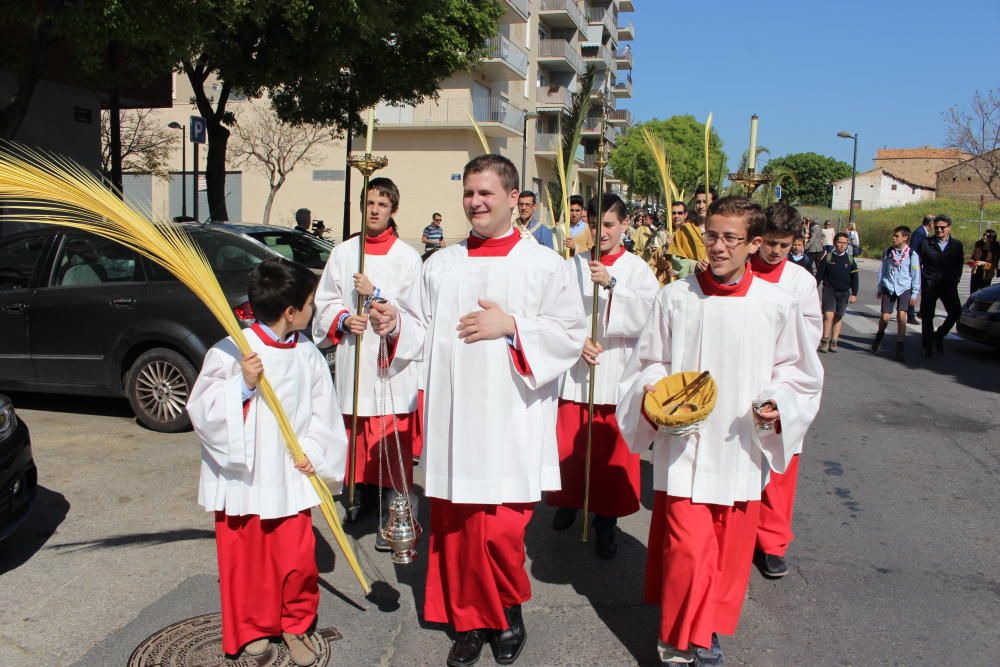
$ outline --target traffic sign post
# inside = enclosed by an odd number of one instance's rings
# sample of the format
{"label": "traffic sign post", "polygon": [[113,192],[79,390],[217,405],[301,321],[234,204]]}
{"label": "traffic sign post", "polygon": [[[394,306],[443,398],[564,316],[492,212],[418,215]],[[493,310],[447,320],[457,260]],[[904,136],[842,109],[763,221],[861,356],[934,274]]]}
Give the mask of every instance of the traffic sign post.
{"label": "traffic sign post", "polygon": [[782,188],[780,185],[776,185],[775,187],[774,185],[774,191],[775,199],[777,200],[781,200],[782,196]]}
{"label": "traffic sign post", "polygon": [[207,123],[205,118],[200,116],[191,116],[189,120],[189,126],[190,130],[189,139],[194,146],[193,163],[193,217],[197,222],[199,215],[199,191],[198,187],[199,175],[199,145],[207,142]]}

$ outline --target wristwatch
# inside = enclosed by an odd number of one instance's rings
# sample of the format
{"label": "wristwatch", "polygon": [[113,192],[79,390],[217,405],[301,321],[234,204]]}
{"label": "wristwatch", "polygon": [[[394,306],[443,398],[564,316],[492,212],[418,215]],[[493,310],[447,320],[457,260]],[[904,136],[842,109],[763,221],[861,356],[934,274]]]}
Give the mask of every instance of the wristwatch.
{"label": "wristwatch", "polygon": [[613,290],[615,287],[617,282],[616,277],[612,276],[607,286],[605,286],[605,289],[609,291]]}

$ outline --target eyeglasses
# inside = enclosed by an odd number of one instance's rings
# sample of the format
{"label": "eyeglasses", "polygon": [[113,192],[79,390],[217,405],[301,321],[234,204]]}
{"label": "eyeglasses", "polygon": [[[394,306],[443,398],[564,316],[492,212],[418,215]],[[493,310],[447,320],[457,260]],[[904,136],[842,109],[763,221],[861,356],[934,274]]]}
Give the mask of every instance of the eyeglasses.
{"label": "eyeglasses", "polygon": [[682,216],[686,215],[686,211],[674,211],[673,210],[672,215],[677,216]]}
{"label": "eyeglasses", "polygon": [[945,230],[949,229],[949,225],[935,225],[934,229],[938,231]]}
{"label": "eyeglasses", "polygon": [[731,233],[722,234],[721,236],[714,232],[706,232],[701,235],[703,241],[707,247],[714,246],[717,241],[721,238],[725,246],[729,248],[735,248],[743,241],[745,241],[747,237],[743,236],[742,237]]}

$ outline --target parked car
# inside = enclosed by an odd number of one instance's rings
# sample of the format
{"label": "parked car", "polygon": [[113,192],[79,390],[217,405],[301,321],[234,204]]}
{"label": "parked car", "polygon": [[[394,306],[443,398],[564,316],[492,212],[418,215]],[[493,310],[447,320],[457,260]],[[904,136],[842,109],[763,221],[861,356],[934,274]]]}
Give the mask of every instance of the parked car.
{"label": "parked car", "polygon": [[[45,227],[0,238],[0,349],[4,354],[0,369],[0,390],[9,390],[127,397],[140,423],[156,431],[175,432],[190,428],[185,404],[206,352],[225,332],[199,300],[163,268],[112,241],[71,229]],[[205,253],[237,318],[247,326],[253,318],[246,295],[247,275],[254,266],[276,252],[238,234],[215,226],[185,225],[191,235]]]}
{"label": "parked car", "polygon": [[260,243],[279,255],[308,267],[316,273],[321,274],[334,247],[332,242],[296,229],[265,225],[228,222],[224,223],[209,223],[206,228],[220,228],[243,236]]}
{"label": "parked car", "polygon": [[26,424],[18,418],[11,400],[6,396],[0,394],[0,542],[10,536],[29,514],[37,495],[37,470],[33,461],[29,432]]}
{"label": "parked car", "polygon": [[966,339],[994,346],[1000,347],[1000,283],[977,291],[968,298],[962,310],[957,327],[958,334]]}

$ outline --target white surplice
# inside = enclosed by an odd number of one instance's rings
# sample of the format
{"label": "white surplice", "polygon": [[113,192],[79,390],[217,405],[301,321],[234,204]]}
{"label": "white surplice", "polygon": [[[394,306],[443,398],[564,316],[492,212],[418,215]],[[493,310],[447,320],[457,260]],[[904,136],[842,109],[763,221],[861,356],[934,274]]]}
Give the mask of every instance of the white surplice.
{"label": "white surplice", "polygon": [[[502,504],[540,501],[542,491],[560,489],[559,457],[555,431],[559,379],[579,357],[586,334],[582,305],[568,265],[560,256],[530,239],[521,239],[505,257],[469,257],[466,241],[432,254],[424,266],[422,285],[422,320],[427,328],[424,363],[426,372],[424,450],[426,470],[426,495],[459,503]],[[515,319],[519,347],[531,371],[522,376],[515,367],[510,346],[504,338],[467,343],[457,337],[459,318],[480,308],[478,299],[494,302]],[[402,327],[411,325],[404,314]]]}
{"label": "white surplice", "polygon": [[[626,252],[606,269],[616,281],[613,291],[598,287],[598,341],[603,348],[596,365],[594,400],[596,405],[617,405],[619,384],[627,359],[649,315],[655,297],[660,285],[647,263],[632,253]],[[570,267],[578,293],[582,299],[589,338],[594,289],[589,264],[592,259],[588,251],[566,260]],[[576,364],[565,374],[560,395],[561,399],[588,404],[589,365],[579,357]]]}
{"label": "white surplice", "polygon": [[[242,393],[243,381],[240,363],[242,356],[231,338],[226,338],[209,350],[187,404],[193,427],[202,442],[202,460],[198,503],[208,511],[222,511],[231,516],[258,515],[263,519],[293,516],[300,511],[321,503],[306,475],[295,469],[274,416],[261,397],[259,388],[252,393],[245,417]],[[332,493],[338,493],[343,480],[346,462],[347,440],[342,417],[326,360],[306,336],[299,333],[295,347],[281,348],[265,344],[255,332],[248,330],[245,335],[251,347],[260,357],[267,378],[276,392],[302,448],[318,475],[328,482]]]}
{"label": "white surplice", "polygon": [[[331,340],[328,335],[342,312],[356,313],[357,293],[353,286],[353,275],[358,272],[359,240],[356,236],[338,245],[332,252],[322,275],[315,297],[316,310],[312,334],[321,347]],[[419,288],[421,269],[421,256],[406,243],[397,239],[385,255],[366,254],[364,272],[373,286],[380,290],[380,295],[401,310],[415,312],[419,305]],[[413,330],[401,325],[395,343],[395,354],[389,368],[389,384],[393,405],[385,408],[386,413],[406,414],[416,410],[418,368],[410,361],[419,360],[422,353],[423,329]],[[359,416],[379,416],[379,383],[377,378],[379,337],[369,325],[362,339],[358,409]],[[335,382],[342,410],[349,415],[353,410],[354,361],[357,336],[343,333],[336,347]]]}
{"label": "white surplice", "polygon": [[[641,454],[653,442],[654,488],[673,496],[692,498],[693,502],[726,505],[760,498],[769,468],[783,473],[818,409],[824,371],[814,353],[813,336],[792,297],[778,286],[754,277],[745,296],[705,296],[695,276],[666,285],[657,296],[653,309],[622,379],[622,400],[615,412],[624,437],[633,451]],[[710,371],[719,388],[717,404],[698,435],[674,436],[655,430],[642,413],[643,387],[677,371]],[[751,412],[754,400],[774,400],[781,413],[781,433],[756,429]]]}

